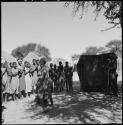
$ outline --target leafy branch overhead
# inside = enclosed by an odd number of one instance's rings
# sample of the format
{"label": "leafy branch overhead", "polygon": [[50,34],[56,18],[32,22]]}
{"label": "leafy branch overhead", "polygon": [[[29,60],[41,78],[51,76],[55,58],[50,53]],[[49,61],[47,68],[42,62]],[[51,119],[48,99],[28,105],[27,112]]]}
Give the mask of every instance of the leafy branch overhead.
{"label": "leafy branch overhead", "polygon": [[107,30],[112,28],[120,26],[122,29],[122,1],[76,1],[72,2],[67,2],[63,5],[66,7],[67,7],[72,4],[73,4],[73,13],[74,17],[78,12],[82,13],[80,15],[81,20],[86,11],[88,11],[89,6],[90,7],[93,7],[94,8],[94,12],[96,16],[96,18],[98,17],[101,12],[103,12],[104,17],[109,21],[107,22],[113,25],[112,27],[107,29]]}

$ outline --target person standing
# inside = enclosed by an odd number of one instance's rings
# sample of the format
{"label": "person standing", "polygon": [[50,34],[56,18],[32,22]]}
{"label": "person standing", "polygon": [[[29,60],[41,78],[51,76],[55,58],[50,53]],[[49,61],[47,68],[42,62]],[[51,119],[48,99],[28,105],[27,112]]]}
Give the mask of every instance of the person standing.
{"label": "person standing", "polygon": [[32,90],[33,94],[34,94],[35,89],[38,78],[37,73],[38,67],[36,59],[33,59],[32,64],[30,68],[30,71],[32,75],[31,77],[32,79],[32,88],[33,86]]}
{"label": "person standing", "polygon": [[64,73],[65,71],[65,77],[66,89],[68,91],[70,91],[70,72],[69,63],[67,62],[65,62]]}
{"label": "person standing", "polygon": [[58,91],[61,91],[59,92],[63,91],[64,87],[64,70],[62,62],[60,60],[58,68]]}
{"label": "person standing", "polygon": [[54,86],[54,91],[56,92],[58,89],[58,77],[59,79],[58,74],[58,70],[56,64],[54,64],[54,76],[53,74],[54,78],[53,76]]}
{"label": "person standing", "polygon": [[69,70],[70,74],[69,72],[69,80],[70,78],[69,86],[69,90],[72,91],[73,91],[73,67],[70,67]]}
{"label": "person standing", "polygon": [[45,59],[43,57],[42,60],[41,58],[39,62],[40,64],[40,68],[39,73],[38,71],[39,77],[38,82],[36,87],[37,97],[36,95],[37,99],[38,101],[39,99],[39,103],[41,100],[42,104],[42,105],[44,108],[47,107],[48,103],[48,98],[50,101],[52,106],[53,104],[52,94],[52,90],[51,83],[52,81],[49,76],[49,68],[45,65],[46,63]]}
{"label": "person standing", "polygon": [[25,66],[25,77],[26,89],[26,93],[28,97],[30,97],[32,90],[32,79],[31,76],[32,78],[32,73],[30,73],[30,68],[31,66],[29,62],[24,62]]}
{"label": "person standing", "polygon": [[12,73],[12,78],[10,86],[10,93],[12,96],[14,101],[16,98],[17,96],[18,98],[19,91],[18,93],[19,81],[18,74],[19,70],[17,68],[17,63],[15,62],[13,62]]}
{"label": "person standing", "polygon": [[54,64],[50,63],[49,76],[50,77],[52,81],[51,85],[52,87],[52,91],[54,91],[53,81],[54,77],[54,72],[53,65]]}
{"label": "person standing", "polygon": [[2,59],[1,68],[1,77],[2,85],[1,89],[2,89],[1,93],[2,99],[2,124],[4,121],[4,116],[3,112],[5,108],[6,110],[6,108],[3,104],[3,100],[4,102],[3,98],[3,94],[5,93],[3,93],[5,90],[5,84],[6,84],[3,79],[4,74],[5,76],[6,70],[4,67],[5,60]]}
{"label": "person standing", "polygon": [[2,98],[4,102],[5,100],[5,95],[6,93],[5,92],[7,80],[7,70],[5,65],[6,63],[6,61],[2,59],[1,70],[1,74],[2,84],[3,86],[1,87],[5,87],[4,88],[2,92]]}
{"label": "person standing", "polygon": [[5,64],[7,75],[7,79],[5,87],[5,92],[4,90],[5,94],[5,102],[7,102],[10,95],[10,87],[12,76],[12,70],[7,61],[6,60]]}
{"label": "person standing", "polygon": [[110,86],[109,86],[113,94],[113,95],[118,96],[118,90],[117,83],[117,79],[118,75],[116,71],[117,67],[117,63],[116,59],[117,57],[113,54],[111,54],[111,60],[109,64],[109,82]]}
{"label": "person standing", "polygon": [[19,92],[21,97],[26,97],[26,92],[25,94],[26,89],[25,76],[25,66],[22,64],[23,60],[24,59],[20,58],[17,60],[18,62],[19,76]]}

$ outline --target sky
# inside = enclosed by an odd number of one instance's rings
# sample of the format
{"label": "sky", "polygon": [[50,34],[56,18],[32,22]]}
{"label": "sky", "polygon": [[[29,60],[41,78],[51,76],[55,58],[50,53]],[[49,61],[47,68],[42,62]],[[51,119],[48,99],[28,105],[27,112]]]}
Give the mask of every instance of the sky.
{"label": "sky", "polygon": [[104,18],[104,17],[100,15],[97,19],[97,21],[94,21],[94,15],[91,8],[90,9],[83,18],[84,19],[79,19],[79,14],[74,17],[72,15],[72,10],[71,6],[67,8],[63,8],[64,2],[2,2],[2,20],[1,18],[2,24],[2,50],[7,51],[5,52],[11,53],[11,51],[19,46],[25,45],[29,43],[35,43],[40,44],[49,48],[52,57],[54,58],[58,58],[60,57],[65,59],[69,61],[70,60],[72,55],[75,54],[80,54],[89,46],[102,46],[106,45],[109,41],[116,39],[121,39],[121,30],[119,29],[113,29],[109,31],[101,32],[102,29],[105,29],[110,27],[110,26]]}

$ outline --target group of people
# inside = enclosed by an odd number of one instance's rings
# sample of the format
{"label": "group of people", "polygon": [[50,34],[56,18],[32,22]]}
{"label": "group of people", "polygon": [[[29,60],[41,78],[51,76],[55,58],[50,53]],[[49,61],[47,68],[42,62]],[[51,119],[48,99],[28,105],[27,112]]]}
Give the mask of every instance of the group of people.
{"label": "group of people", "polygon": [[2,97],[3,101],[7,102],[8,101],[10,97],[14,100],[29,96],[33,93],[37,93],[38,89],[42,88],[38,86],[40,86],[42,82],[43,83],[42,79],[43,80],[45,81],[45,85],[48,80],[45,80],[46,76],[44,76],[43,72],[47,72],[47,76],[49,80],[50,79],[51,92],[60,92],[66,89],[66,91],[72,91],[72,84],[73,68],[69,66],[69,64],[67,61],[65,64],[65,68],[62,63],[63,62],[59,62],[59,66],[55,65],[57,64],[50,63],[50,67],[46,66],[46,61],[41,61],[46,59],[42,59],[38,60],[34,59],[32,61],[32,65],[31,63],[26,61],[24,63],[22,58],[20,58],[16,61],[18,62],[13,62],[9,63],[6,61],[2,62],[1,68],[2,86]]}

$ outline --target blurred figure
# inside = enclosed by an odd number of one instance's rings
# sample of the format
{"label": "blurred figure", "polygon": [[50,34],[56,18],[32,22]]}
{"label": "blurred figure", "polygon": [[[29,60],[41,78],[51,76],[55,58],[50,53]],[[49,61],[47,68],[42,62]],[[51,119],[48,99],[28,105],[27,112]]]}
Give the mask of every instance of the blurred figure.
{"label": "blurred figure", "polygon": [[3,98],[3,93],[5,89],[5,83],[3,79],[3,77],[5,74],[6,73],[6,69],[4,67],[5,60],[2,59],[1,66],[1,78],[2,84],[1,88],[2,86],[1,90],[2,89],[1,93],[2,99],[2,123],[4,123],[4,117],[3,112],[5,108],[6,110],[6,108],[3,104],[4,99]]}
{"label": "blurred figure", "polygon": [[60,92],[64,90],[64,70],[62,62],[60,60],[58,68],[58,91],[60,91]]}
{"label": "blurred figure", "polygon": [[62,62],[60,60],[58,68],[59,76],[59,78],[61,74],[62,76],[63,72],[63,68],[64,70]]}
{"label": "blurred figure", "polygon": [[56,64],[54,64],[54,79],[53,77],[54,85],[54,91],[56,92],[58,89],[58,78],[59,78],[58,74],[58,70]]}
{"label": "blurred figure", "polygon": [[64,73],[65,71],[65,77],[66,89],[68,91],[70,91],[70,72],[69,63],[67,62],[65,62]]}
{"label": "blurred figure", "polygon": [[4,100],[5,98],[5,90],[7,79],[7,70],[5,66],[6,61],[2,59],[1,66],[1,72],[2,86],[2,101],[6,101]]}
{"label": "blurred figure", "polygon": [[72,91],[73,91],[73,71],[74,71],[73,67],[70,67],[70,76],[68,77],[70,77],[69,90]]}
{"label": "blurred figure", "polygon": [[111,90],[114,95],[117,96],[118,96],[118,90],[117,83],[117,79],[118,75],[116,71],[117,69],[117,63],[116,59],[117,57],[112,54],[111,57],[110,61],[109,62],[109,84],[108,91],[110,91]]}
{"label": "blurred figure", "polygon": [[46,63],[45,59],[41,59],[39,62],[40,66],[40,69],[38,73],[39,77],[38,81],[36,85],[37,85],[36,87],[36,91],[37,95],[36,98],[36,102],[40,103],[41,105],[42,103],[43,108],[46,108],[47,107],[49,103],[48,102],[49,99],[52,106],[53,105],[52,92],[52,83],[51,85],[52,81],[51,78],[49,76],[49,69],[46,65]]}
{"label": "blurred figure", "polygon": [[54,73],[53,65],[54,64],[50,63],[49,76],[51,78],[52,82],[52,91],[54,91],[53,85]]}

